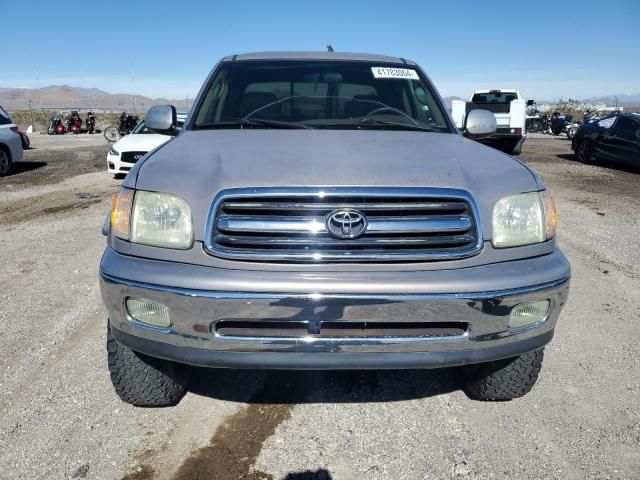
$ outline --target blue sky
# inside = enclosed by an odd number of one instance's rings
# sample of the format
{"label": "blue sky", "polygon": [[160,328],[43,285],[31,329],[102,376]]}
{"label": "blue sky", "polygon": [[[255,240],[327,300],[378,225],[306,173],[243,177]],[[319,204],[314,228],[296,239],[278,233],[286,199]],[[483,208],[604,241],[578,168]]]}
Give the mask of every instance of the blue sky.
{"label": "blue sky", "polygon": [[640,56],[638,52],[640,21],[640,0],[523,2],[459,1],[436,2],[424,1],[305,1],[247,0],[228,2],[176,0],[87,2],[65,3],[36,0],[0,0],[4,48],[0,65],[0,86],[35,88],[55,84],[95,87],[114,93],[137,93],[154,97],[193,98],[211,67],[224,55],[252,51],[275,50],[322,50],[329,41],[336,50],[389,54],[414,59],[426,70],[443,96],[455,95],[466,96],[475,88],[516,87],[528,98],[549,99],[620,93],[640,93]]}

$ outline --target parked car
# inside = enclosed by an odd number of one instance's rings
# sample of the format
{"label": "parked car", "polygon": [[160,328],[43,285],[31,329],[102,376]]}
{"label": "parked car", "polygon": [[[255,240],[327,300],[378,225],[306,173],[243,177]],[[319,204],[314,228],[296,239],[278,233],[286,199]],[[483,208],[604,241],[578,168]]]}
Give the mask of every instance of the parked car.
{"label": "parked car", "polygon": [[[464,136],[455,126],[432,83],[416,63],[400,58],[365,54],[289,52],[235,55],[223,58],[208,77],[180,134],[136,163],[124,181],[103,228],[108,244],[100,263],[100,287],[107,313],[107,357],[113,385],[121,399],[134,405],[155,406],[176,404],[185,392],[190,366],[285,369],[352,369],[466,367],[465,389],[471,397],[486,400],[505,400],[524,395],[533,387],[541,367],[544,346],[552,339],[556,322],[568,296],[570,265],[556,244],[556,211],[553,199],[539,176],[521,162],[471,140],[495,133],[497,121],[491,112],[476,109],[467,114]],[[176,108],[166,105],[151,107],[144,120],[148,128],[161,134],[177,134]]]}
{"label": "parked car", "polygon": [[[124,175],[132,168],[134,164],[150,151],[170,140],[173,136],[154,133],[147,126],[143,120],[133,129],[132,134],[123,137],[118,141],[110,146],[107,156],[107,168],[109,173],[113,173],[115,176]],[[186,118],[187,113],[179,113],[177,116],[177,129],[181,128]]]}
{"label": "parked car", "polygon": [[18,127],[14,124],[6,110],[0,105],[0,177],[8,175],[12,168],[13,164],[22,160],[23,156],[22,139]]}
{"label": "parked car", "polygon": [[523,144],[526,138],[526,128],[527,102],[516,89],[492,89],[490,90],[476,90],[468,102],[457,100],[452,100],[452,115],[458,128],[464,128],[464,121],[469,111],[476,109],[483,109],[491,111],[496,116],[497,130],[495,134],[480,141],[512,155],[519,155]]}
{"label": "parked car", "polygon": [[598,160],[604,160],[623,165],[640,167],[640,113],[617,113],[607,117],[582,124],[572,140],[572,148],[581,162],[588,163]]}

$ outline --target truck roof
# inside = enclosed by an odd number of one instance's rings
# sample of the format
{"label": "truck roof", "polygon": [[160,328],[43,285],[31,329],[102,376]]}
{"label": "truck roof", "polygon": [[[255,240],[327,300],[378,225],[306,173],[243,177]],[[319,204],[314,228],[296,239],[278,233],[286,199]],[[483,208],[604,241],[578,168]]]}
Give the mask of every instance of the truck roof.
{"label": "truck roof", "polygon": [[517,93],[519,94],[518,90],[513,88],[497,88],[495,89],[484,89],[474,90],[474,94],[477,93],[485,93],[500,92]]}
{"label": "truck roof", "polygon": [[339,60],[366,61],[415,65],[415,62],[399,57],[360,53],[317,51],[277,51],[273,52],[257,52],[226,56],[223,61],[263,60]]}

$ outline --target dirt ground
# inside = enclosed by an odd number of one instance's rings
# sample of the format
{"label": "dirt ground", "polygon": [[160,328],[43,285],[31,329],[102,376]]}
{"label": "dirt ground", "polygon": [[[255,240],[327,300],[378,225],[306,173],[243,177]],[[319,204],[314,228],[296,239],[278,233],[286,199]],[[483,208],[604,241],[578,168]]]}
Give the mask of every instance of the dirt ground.
{"label": "dirt ground", "polygon": [[187,395],[177,407],[163,409],[140,409],[121,403],[112,390],[106,366],[105,311],[101,303],[97,279],[98,264],[105,242],[99,231],[110,206],[110,196],[121,184],[106,173],[107,142],[100,136],[32,136],[32,146],[16,173],[0,181],[0,479],[90,478],[99,479],[415,479],[639,479],[640,475],[640,172],[576,163],[564,137],[535,136],[526,141],[521,159],[536,169],[557,197],[560,214],[559,243],[573,265],[570,300],[560,319],[554,340],[546,349],[542,373],[536,388],[524,398],[504,403],[473,402],[462,392],[458,370],[358,372],[288,372],[197,370]]}

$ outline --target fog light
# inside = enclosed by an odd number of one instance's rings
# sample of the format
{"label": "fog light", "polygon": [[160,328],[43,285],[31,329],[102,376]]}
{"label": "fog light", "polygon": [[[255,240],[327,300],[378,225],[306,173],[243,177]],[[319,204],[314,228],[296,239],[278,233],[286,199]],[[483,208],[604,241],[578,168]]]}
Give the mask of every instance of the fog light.
{"label": "fog light", "polygon": [[168,307],[162,304],[153,302],[149,300],[138,298],[126,298],[126,309],[130,316],[135,320],[141,323],[155,327],[166,328],[171,325],[170,315]]}
{"label": "fog light", "polygon": [[509,327],[513,329],[541,322],[545,320],[549,310],[550,303],[547,299],[543,301],[525,303],[518,305],[512,309],[509,321]]}

